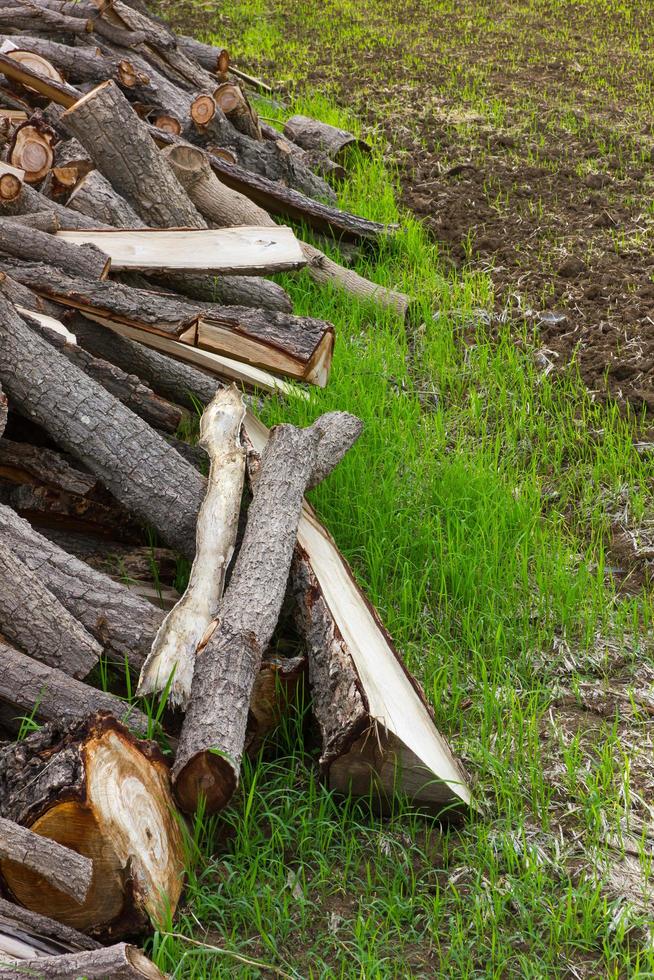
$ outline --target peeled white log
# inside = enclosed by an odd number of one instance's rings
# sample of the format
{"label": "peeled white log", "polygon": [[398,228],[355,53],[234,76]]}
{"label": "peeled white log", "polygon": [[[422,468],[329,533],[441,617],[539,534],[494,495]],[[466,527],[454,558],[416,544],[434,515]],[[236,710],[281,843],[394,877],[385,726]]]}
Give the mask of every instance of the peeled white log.
{"label": "peeled white log", "polygon": [[245,413],[242,395],[233,386],[217,393],[202,415],[199,444],[206,450],[210,460],[207,493],[198,515],[196,552],[187,588],[181,599],[164,620],[155,638],[151,652],[142,670],[137,695],[144,696],[163,691],[170,681],[168,700],[174,705],[186,709],[190,695],[196,651],[216,616],[223,591],[226,571],[233,553],[238,525],[245,469],[245,452],[240,439],[240,432]]}

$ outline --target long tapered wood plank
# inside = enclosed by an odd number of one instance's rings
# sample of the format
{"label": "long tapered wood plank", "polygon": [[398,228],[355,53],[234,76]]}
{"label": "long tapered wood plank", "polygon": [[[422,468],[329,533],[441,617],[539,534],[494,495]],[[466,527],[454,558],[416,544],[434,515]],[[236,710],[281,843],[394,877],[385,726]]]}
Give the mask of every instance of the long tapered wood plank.
{"label": "long tapered wood plank", "polygon": [[258,275],[298,269],[307,264],[300,246],[291,228],[283,226],[267,227],[254,227],[250,226],[215,230],[187,229],[123,229],[94,231],[58,231],[56,237],[78,245],[93,244],[111,257],[113,271],[130,270],[164,272],[176,270],[191,272]]}

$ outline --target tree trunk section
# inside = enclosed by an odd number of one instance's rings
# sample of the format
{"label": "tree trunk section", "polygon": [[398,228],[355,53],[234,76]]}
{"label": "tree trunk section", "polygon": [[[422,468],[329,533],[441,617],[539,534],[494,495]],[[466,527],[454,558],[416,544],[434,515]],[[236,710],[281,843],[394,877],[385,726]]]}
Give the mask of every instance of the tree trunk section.
{"label": "tree trunk section", "polygon": [[110,269],[110,258],[93,245],[75,245],[55,236],[26,226],[8,222],[0,222],[0,252],[22,259],[50,264],[67,271],[69,275],[92,279],[105,279]]}
{"label": "tree trunk section", "polygon": [[116,664],[123,666],[127,663],[136,670],[140,670],[164,615],[150,603],[133,594],[125,585],[112,579],[69,554],[35,530],[9,508],[0,505],[0,536],[8,545],[16,556],[30,569],[102,646]]}
{"label": "tree trunk section", "polygon": [[61,228],[75,229],[98,228],[98,221],[75,212],[69,209],[58,202],[50,200],[28,185],[24,184],[16,198],[11,200],[0,200],[0,218],[15,217],[43,212],[53,213],[57,216]]}
{"label": "tree trunk section", "polygon": [[27,870],[45,879],[56,891],[63,892],[78,903],[83,903],[91,886],[92,863],[89,859],[78,853],[11,821],[0,817],[0,861],[21,865]]}
{"label": "tree trunk section", "polygon": [[72,106],[62,117],[65,126],[88,151],[101,173],[108,178],[119,193],[125,197],[150,227],[206,227],[204,222],[165,161],[147,138],[148,127],[140,120],[116,85],[110,81],[99,86]]}
{"label": "tree trunk section", "polygon": [[[49,955],[60,955],[64,952],[88,951],[100,948],[96,941],[46,916],[40,915],[0,898],[0,959],[8,953],[5,937],[10,943],[9,950],[20,960],[41,957]],[[21,974],[21,980],[25,980],[25,974]]]}
{"label": "tree trunk section", "polygon": [[142,672],[137,693],[141,697],[166,690],[172,705],[186,710],[190,694],[196,653],[217,613],[223,591],[226,573],[234,551],[240,513],[245,469],[245,451],[239,438],[245,411],[242,396],[232,387],[220,391],[204,411],[200,424],[200,444],[207,452],[210,462],[207,493],[198,513],[196,552],[187,588],[182,598],[162,623]]}
{"label": "tree trunk section", "polygon": [[295,115],[287,120],[284,127],[284,135],[303,149],[312,152],[319,151],[327,154],[331,159],[341,160],[348,147],[356,146],[365,151],[370,152],[370,145],[364,141],[359,139],[349,132],[303,115]]}
{"label": "tree trunk section", "polygon": [[168,447],[150,427],[30,329],[6,300],[0,296],[0,380],[17,406],[45,428],[58,443],[86,464],[108,490],[131,511],[143,520],[152,523],[171,546],[192,558],[195,548],[195,517],[204,493],[205,480]]}
{"label": "tree trunk section", "polygon": [[82,977],[86,980],[165,980],[165,975],[136,947],[122,943],[92,951],[42,957],[17,962],[15,968],[3,968],[1,975],[4,980],[23,980],[27,977],[32,977],[38,980],[78,980]]}

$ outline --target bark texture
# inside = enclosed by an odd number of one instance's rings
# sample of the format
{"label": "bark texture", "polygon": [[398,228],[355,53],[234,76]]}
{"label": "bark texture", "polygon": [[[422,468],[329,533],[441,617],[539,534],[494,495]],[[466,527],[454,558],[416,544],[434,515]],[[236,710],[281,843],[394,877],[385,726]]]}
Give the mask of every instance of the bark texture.
{"label": "bark texture", "polygon": [[371,147],[364,141],[359,139],[349,132],[303,115],[295,115],[286,121],[284,128],[284,134],[295,143],[307,151],[318,151],[327,153],[329,157],[336,160],[340,158],[348,146],[356,145],[362,149],[369,151]]}
{"label": "bark texture", "polygon": [[148,225],[159,227],[206,227],[204,222],[169,167],[148,138],[147,126],[140,120],[116,85],[110,81],[95,89],[66,112],[63,118],[65,126],[82,144],[92,157],[98,169],[108,178],[119,193],[126,198]]}
{"label": "bark texture", "polygon": [[125,585],[112,579],[71,555],[36,531],[9,508],[0,505],[0,536],[11,548],[16,557],[41,578],[45,585],[104,648],[119,666],[127,663],[140,670],[164,615],[160,610],[131,592]]}
{"label": "bark texture", "polygon": [[96,941],[75,930],[65,926],[46,916],[40,915],[0,898],[0,935],[6,935],[25,944],[40,956],[61,954],[66,951],[70,952],[96,949],[100,948]]}
{"label": "bark texture", "polygon": [[0,861],[9,861],[21,865],[46,879],[56,890],[64,892],[79,903],[83,902],[90,888],[92,871],[92,862],[82,855],[11,821],[0,817]]}
{"label": "bark texture", "polygon": [[11,201],[0,200],[0,217],[14,217],[42,212],[48,212],[56,214],[62,229],[73,229],[98,228],[98,220],[74,212],[58,202],[49,200],[29,185],[23,185],[17,197]]}
{"label": "bark texture", "polygon": [[8,401],[0,384],[0,437],[2,436],[7,422],[8,412]]}
{"label": "bark texture", "polygon": [[53,488],[69,493],[83,496],[89,494],[95,489],[97,482],[94,476],[71,465],[68,459],[60,453],[42,446],[33,446],[28,443],[2,438],[0,442],[0,477],[13,483],[27,483],[45,484]]}
{"label": "bark texture", "polygon": [[142,736],[148,733],[148,719],[142,712],[111,694],[75,680],[69,674],[37,662],[0,639],[0,658],[2,662],[2,672],[0,676],[0,701],[12,706],[18,716],[34,716],[44,722],[58,722],[77,721],[95,712],[108,712]]}
{"label": "bark texture", "polygon": [[108,273],[110,265],[110,258],[94,245],[73,245],[53,235],[26,226],[8,222],[0,222],[0,252],[19,258],[50,264],[65,270],[71,275],[91,279],[104,279]]}
{"label": "bark texture", "polygon": [[39,980],[79,980],[80,976],[88,980],[165,980],[165,975],[136,947],[122,943],[92,951],[42,957],[19,961],[14,968],[3,968],[0,972],[1,980],[24,980],[27,976]]}
{"label": "bark texture", "polygon": [[32,330],[4,298],[0,296],[0,380],[17,406],[45,428],[61,446],[83,461],[113,495],[138,517],[155,525],[167,542],[192,558],[195,548],[195,519],[205,488],[204,480],[176,454],[172,453],[160,436],[104,389],[68,361]]}
{"label": "bark texture", "polygon": [[3,634],[23,648],[30,656],[77,678],[84,678],[97,663],[102,653],[102,647],[47,588],[37,574],[30,570],[13,552],[7,540],[3,536],[0,540],[0,628]]}

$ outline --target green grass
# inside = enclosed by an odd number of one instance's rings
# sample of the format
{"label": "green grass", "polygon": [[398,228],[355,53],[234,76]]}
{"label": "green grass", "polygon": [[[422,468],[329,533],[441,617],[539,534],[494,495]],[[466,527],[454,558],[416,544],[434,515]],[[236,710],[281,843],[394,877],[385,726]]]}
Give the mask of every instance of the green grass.
{"label": "green grass", "polygon": [[[652,602],[646,594],[620,595],[612,581],[606,554],[612,515],[626,507],[636,527],[651,510],[652,461],[633,447],[645,422],[592,401],[572,367],[565,376],[543,371],[535,354],[539,343],[524,323],[495,321],[491,278],[476,270],[455,275],[417,221],[397,209],[398,190],[380,137],[370,158],[355,157],[350,177],[339,193],[342,206],[379,221],[400,221],[403,231],[355,265],[363,275],[416,296],[421,316],[407,330],[394,315],[312,283],[306,275],[282,277],[297,313],[326,318],[336,325],[337,343],[329,387],[311,391],[310,400],[270,399],[263,409],[263,421],[307,424],[323,411],[345,408],[364,419],[364,436],[312,500],[428,693],[441,730],[468,767],[480,811],[460,826],[442,827],[414,813],[404,800],[390,819],[376,818],[365,804],[336,798],[319,783],[304,707],[287,720],[261,758],[247,767],[234,805],[217,819],[198,817],[189,835],[189,883],[177,921],[155,935],[151,950],[158,965],[178,978],[280,976],[320,978],[487,977],[648,977],[654,974],[654,953],[647,940],[647,912],[634,893],[629,900],[606,881],[606,867],[620,862],[622,837],[649,814],[640,751],[652,733],[645,714],[615,709],[589,723],[582,708],[582,683],[636,685],[652,656]],[[261,113],[275,120],[296,110],[351,127],[358,124],[329,97],[302,89],[308,50],[260,0],[249,0],[233,10],[229,27],[243,54],[279,58],[278,75],[295,78],[292,102],[282,110],[262,102]],[[395,36],[380,2],[378,19],[365,17],[354,4],[332,0],[310,30],[342,30],[349,49],[375,44],[390,51]],[[649,877],[651,843],[645,834],[640,852],[643,880]],[[569,710],[556,701],[564,687],[570,696]]]}

